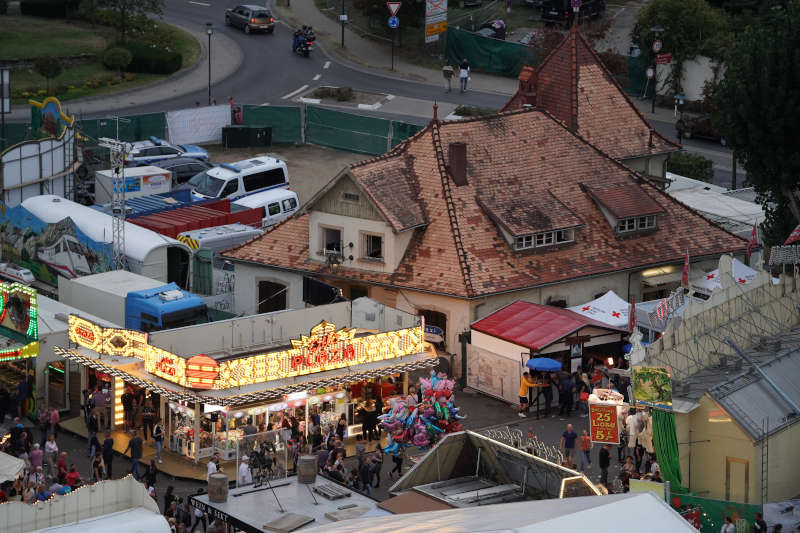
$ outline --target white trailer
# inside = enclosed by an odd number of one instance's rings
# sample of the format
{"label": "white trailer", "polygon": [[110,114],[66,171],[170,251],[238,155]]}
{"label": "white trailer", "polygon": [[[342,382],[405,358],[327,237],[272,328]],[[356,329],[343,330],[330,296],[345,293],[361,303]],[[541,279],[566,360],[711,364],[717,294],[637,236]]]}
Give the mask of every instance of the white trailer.
{"label": "white trailer", "polygon": [[[154,166],[143,166],[141,167],[126,167],[124,171],[125,193],[126,198],[131,198],[169,192],[171,191],[172,177],[171,171]],[[115,175],[113,170],[99,170],[95,172],[95,204],[104,204],[112,201],[114,190],[113,186]]]}

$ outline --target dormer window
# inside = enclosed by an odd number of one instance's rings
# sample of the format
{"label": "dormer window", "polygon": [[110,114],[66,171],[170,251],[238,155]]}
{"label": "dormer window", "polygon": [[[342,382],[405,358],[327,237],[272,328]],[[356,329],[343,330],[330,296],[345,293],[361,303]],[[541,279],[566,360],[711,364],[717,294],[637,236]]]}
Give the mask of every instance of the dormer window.
{"label": "dormer window", "polygon": [[574,241],[574,230],[567,229],[565,230],[550,231],[521,236],[515,238],[515,249],[520,250],[551,246],[555,244],[561,244]]}
{"label": "dormer window", "polygon": [[618,220],[616,229],[618,233],[624,233],[654,228],[656,227],[656,215],[649,215],[645,216],[623,218]]}

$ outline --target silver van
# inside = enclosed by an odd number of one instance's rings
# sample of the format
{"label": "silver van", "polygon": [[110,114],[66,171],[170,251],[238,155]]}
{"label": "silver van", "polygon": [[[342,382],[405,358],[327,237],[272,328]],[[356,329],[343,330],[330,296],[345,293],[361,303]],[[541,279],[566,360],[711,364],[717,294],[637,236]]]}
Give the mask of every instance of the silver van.
{"label": "silver van", "polygon": [[290,216],[298,210],[300,206],[297,194],[293,191],[286,189],[273,189],[241,197],[231,203],[231,209],[235,210],[239,208],[245,209],[262,208],[262,227],[266,227],[271,226]]}
{"label": "silver van", "polygon": [[189,180],[193,196],[198,199],[223,198],[235,199],[261,191],[288,187],[288,172],[285,162],[271,156],[258,156],[231,164],[224,163],[199,173]]}

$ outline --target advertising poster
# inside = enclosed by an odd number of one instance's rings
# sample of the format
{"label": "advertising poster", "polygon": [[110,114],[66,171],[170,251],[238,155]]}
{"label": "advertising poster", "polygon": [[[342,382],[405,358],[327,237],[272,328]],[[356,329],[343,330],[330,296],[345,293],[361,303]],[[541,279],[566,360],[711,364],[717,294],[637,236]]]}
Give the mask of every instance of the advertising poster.
{"label": "advertising poster", "polygon": [[590,403],[589,408],[590,434],[592,442],[603,444],[612,444],[617,445],[620,443],[619,434],[619,429],[616,405],[609,405]]}
{"label": "advertising poster", "polygon": [[653,368],[641,366],[634,366],[632,370],[632,385],[634,397],[637,403],[641,404],[654,408],[672,411],[672,393],[671,380],[669,372],[666,368]]}

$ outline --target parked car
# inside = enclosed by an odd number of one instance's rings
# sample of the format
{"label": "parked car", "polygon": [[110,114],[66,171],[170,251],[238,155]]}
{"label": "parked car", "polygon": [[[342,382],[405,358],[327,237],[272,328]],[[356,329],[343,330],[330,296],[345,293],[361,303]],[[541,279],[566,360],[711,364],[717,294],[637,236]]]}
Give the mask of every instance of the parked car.
{"label": "parked car", "polygon": [[197,199],[220,198],[228,198],[233,199],[269,189],[288,188],[289,184],[288,173],[285,162],[277,158],[266,156],[258,156],[231,164],[222,163],[195,176],[188,182],[192,188],[192,195]]}
{"label": "parked car", "polygon": [[[541,17],[546,25],[554,24],[557,25],[571,26],[575,14],[571,5],[570,0],[546,0],[541,7]],[[579,20],[591,19],[602,16],[605,10],[605,0],[583,0],[579,12]]]}
{"label": "parked car", "polygon": [[225,21],[226,25],[243,29],[245,33],[249,34],[256,31],[262,31],[268,33],[273,33],[275,24],[274,18],[269,10],[262,6],[254,5],[240,5],[232,9],[227,9],[225,13]]}
{"label": "parked car", "polygon": [[710,114],[702,114],[682,112],[680,117],[675,126],[679,137],[688,139],[694,137],[704,138],[720,142],[725,147],[726,141],[714,130]]}
{"label": "parked car", "polygon": [[484,23],[476,33],[481,36],[504,40],[506,35],[506,26],[504,21],[498,19],[485,23]]}
{"label": "parked car", "polygon": [[[172,159],[168,159],[160,162],[158,166],[163,169],[172,172],[172,186],[173,190],[186,183],[195,175],[208,169],[212,168],[212,164],[203,160],[187,157],[177,157]],[[140,166],[145,166],[148,164],[141,164]]]}
{"label": "parked car", "polygon": [[276,188],[240,197],[231,203],[231,210],[260,208],[262,211],[262,227],[266,228],[286,218],[298,210],[299,206],[299,198],[295,192],[285,188]]}
{"label": "parked car", "polygon": [[136,166],[142,164],[148,164],[159,163],[164,160],[180,157],[184,157],[204,160],[208,160],[208,153],[203,149],[197,146],[191,145],[174,145],[164,140],[151,136],[149,140],[139,141],[132,143],[132,149],[125,155],[125,163],[129,166]]}

